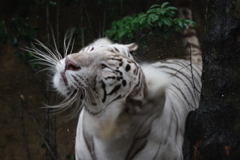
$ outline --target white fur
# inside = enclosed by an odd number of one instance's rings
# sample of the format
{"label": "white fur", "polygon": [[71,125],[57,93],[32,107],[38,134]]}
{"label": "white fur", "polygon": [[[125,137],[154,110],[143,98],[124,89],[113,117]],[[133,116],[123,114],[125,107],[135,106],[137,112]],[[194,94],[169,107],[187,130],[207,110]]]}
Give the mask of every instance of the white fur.
{"label": "white fur", "polygon": [[114,43],[107,38],[100,38],[98,39],[91,44],[87,46],[101,45],[110,45]]}
{"label": "white fur", "polygon": [[[199,93],[194,91],[192,84],[182,75],[186,75],[190,79],[192,75],[189,68],[178,64],[184,64],[185,66],[189,66],[189,62],[182,60],[175,60],[177,64],[168,64],[174,61],[169,60],[167,63],[157,63],[150,65],[143,65],[142,70],[145,76],[147,88],[147,96],[139,114],[135,115],[123,114],[124,101],[110,104],[107,110],[95,116],[90,115],[86,110],[82,110],[81,117],[78,123],[76,143],[76,160],[83,160],[87,159],[92,160],[88,149],[86,149],[86,144],[83,136],[83,132],[90,137],[92,137],[92,141],[94,144],[94,150],[90,151],[100,160],[124,160],[132,145],[134,139],[134,144],[139,147],[143,145],[145,139],[147,143],[142,150],[131,159],[136,160],[151,160],[156,159],[179,160],[183,160],[182,150],[185,122],[188,112],[194,109],[193,107],[196,103],[198,108],[199,97]],[[183,74],[178,73],[174,70],[168,70],[174,67],[177,71],[181,71]],[[145,137],[150,127],[151,129],[146,139],[139,137]],[[196,99],[192,99],[191,93],[187,87],[188,86]],[[194,69],[193,74],[196,75],[197,68],[193,66]],[[198,77],[194,82],[200,82]],[[175,86],[179,87],[181,91],[177,90]],[[197,85],[196,86],[199,90],[201,86]],[[186,97],[181,96],[183,92]],[[164,68],[164,66],[168,66],[169,68]],[[177,78],[181,77],[183,81]],[[164,69],[158,69],[162,67]]]}
{"label": "white fur", "polygon": [[[159,62],[152,64],[146,64],[139,66],[130,55],[130,51],[134,51],[138,48],[136,44],[125,45],[117,44],[113,44],[109,39],[99,39],[82,50],[79,53],[67,55],[72,62],[81,66],[80,70],[76,71],[64,69],[65,63],[58,63],[56,72],[54,78],[54,82],[59,91],[63,93],[67,90],[61,77],[61,73],[65,72],[67,79],[71,85],[77,89],[80,87],[84,88],[88,97],[86,102],[94,102],[98,105],[93,105],[93,103],[87,103],[81,112],[78,123],[75,148],[76,160],[91,160],[95,159],[102,160],[122,160],[126,159],[141,160],[166,159],[171,160],[183,160],[182,150],[185,122],[188,112],[198,107],[200,94],[193,87],[191,79],[193,78],[197,89],[201,90],[200,69],[193,65],[193,70],[191,71],[189,62],[184,60],[170,60],[163,62]],[[97,99],[93,92],[87,93],[88,89],[94,86],[94,91],[101,97]],[[79,78],[73,78],[72,75]],[[103,68],[102,64],[106,65]],[[115,87],[120,85],[120,88]]]}
{"label": "white fur", "polygon": [[170,83],[169,80],[168,75],[162,72],[160,72],[155,68],[152,67],[148,64],[143,64],[145,65],[141,65],[141,67],[144,73],[146,81],[148,93],[147,95],[149,99],[151,99],[155,97],[157,97],[164,93],[166,88],[168,87]]}
{"label": "white fur", "polygon": [[[47,66],[55,66],[55,74],[53,80],[54,85],[61,93],[67,97],[63,104],[58,106],[64,107],[75,102],[80,109],[84,103],[85,106],[82,110],[78,121],[75,150],[76,160],[123,160],[127,159],[138,160],[154,160],[158,159],[179,160],[183,160],[182,149],[183,139],[186,117],[190,111],[197,108],[199,103],[201,86],[201,68],[194,65],[190,66],[189,61],[183,60],[169,60],[141,66],[142,70],[138,69],[138,65],[131,56],[130,52],[136,50],[138,46],[134,43],[128,45],[114,44],[106,38],[101,38],[83,49],[79,53],[67,55],[72,62],[81,66],[79,70],[65,70],[65,58],[61,59],[59,51],[56,56],[45,46],[41,42],[37,41],[37,45],[41,46],[45,49],[47,53],[39,51],[34,44],[31,50],[39,60],[43,60]],[[70,88],[80,89],[74,96],[67,96],[68,91],[76,91]],[[80,98],[83,93],[82,88],[87,96],[87,100],[80,101]],[[62,74],[65,74],[68,83],[68,87],[64,82]],[[137,112],[129,112],[130,109],[134,110],[137,106]],[[102,63],[109,65],[106,69]],[[115,78],[109,79],[109,77],[117,76]],[[103,101],[103,95],[105,95],[105,101]],[[121,88],[114,88],[119,85]],[[95,102],[96,105],[89,102]],[[132,69],[126,69],[127,67]]]}

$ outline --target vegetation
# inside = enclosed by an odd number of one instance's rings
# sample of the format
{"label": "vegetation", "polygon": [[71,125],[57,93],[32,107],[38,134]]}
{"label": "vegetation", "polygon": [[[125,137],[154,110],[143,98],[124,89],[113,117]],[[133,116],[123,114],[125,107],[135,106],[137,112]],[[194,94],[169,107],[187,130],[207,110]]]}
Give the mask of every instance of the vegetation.
{"label": "vegetation", "polygon": [[192,20],[176,18],[173,18],[176,12],[177,8],[172,6],[168,6],[170,2],[166,2],[161,5],[156,4],[151,6],[149,10],[145,13],[134,14],[133,16],[127,16],[122,19],[122,20],[117,21],[113,21],[111,29],[107,30],[105,34],[112,39],[119,41],[120,40],[124,40],[130,42],[136,41],[137,42],[144,40],[148,35],[153,35],[158,36],[162,35],[167,38],[169,34],[177,32],[181,33],[184,28],[188,28],[190,24],[191,25],[195,25],[195,24]]}

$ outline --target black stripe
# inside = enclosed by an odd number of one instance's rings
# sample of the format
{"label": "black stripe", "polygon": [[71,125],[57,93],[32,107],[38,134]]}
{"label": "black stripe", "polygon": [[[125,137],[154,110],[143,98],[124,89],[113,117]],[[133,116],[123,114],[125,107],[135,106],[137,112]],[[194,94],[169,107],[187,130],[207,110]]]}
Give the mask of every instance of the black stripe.
{"label": "black stripe", "polygon": [[112,58],[111,59],[122,63],[122,59],[120,58],[114,58],[116,57]]}
{"label": "black stripe", "polygon": [[[189,61],[189,66],[191,67],[186,67],[190,72],[192,76],[191,78],[194,78],[195,74],[193,74],[193,71],[195,71],[195,72],[199,78],[195,78],[196,81],[197,79],[198,84],[197,84],[199,87],[200,89],[201,84],[202,83],[198,81],[201,81],[201,77],[200,73],[202,73],[202,70],[196,65],[192,65]],[[186,64],[179,62],[181,61],[176,61],[179,63],[183,65],[184,67],[185,65]],[[196,69],[196,68],[199,70],[198,72]],[[195,83],[192,85],[197,85]]]}
{"label": "black stripe", "polygon": [[125,88],[126,85],[126,80],[122,80],[122,83]]}
{"label": "black stripe", "polygon": [[[190,61],[186,61],[186,62],[190,67],[186,66],[185,64],[180,61],[177,61],[176,59],[175,63],[179,63],[182,64],[179,66],[183,66],[187,68],[187,70],[188,68],[190,72],[191,71],[191,66],[189,65],[192,65],[192,66],[192,70],[193,68],[194,70],[201,79],[201,77],[200,73],[202,73],[202,71],[197,65],[193,65],[191,64],[191,62]],[[199,71],[196,70],[197,67]],[[184,62],[185,62],[185,61],[184,60]],[[179,65],[180,64],[178,64],[178,65]]]}
{"label": "black stripe", "polygon": [[109,76],[109,77],[106,78],[108,79],[115,79],[117,77],[113,76]]}
{"label": "black stripe", "polygon": [[[191,95],[193,100],[195,99],[195,98],[192,92],[189,87],[181,77],[177,76],[178,75],[171,73],[167,73],[169,74],[180,79],[184,84],[187,88]],[[196,102],[194,101],[195,104],[194,104],[196,107]],[[190,84],[191,84],[191,83],[190,82]],[[194,88],[193,87],[193,89],[194,89]]]}
{"label": "black stripe", "polygon": [[[189,81],[193,88],[194,88],[196,87],[194,83],[193,85],[193,82],[197,82],[198,87],[197,87],[198,89],[197,90],[201,89],[200,88],[200,84],[198,80],[200,80],[200,76],[198,72],[195,70],[195,72],[199,75],[199,79],[192,77],[190,77],[186,75],[179,70],[172,68],[171,68],[167,66],[158,66],[158,68],[162,67],[163,68],[171,69],[177,72],[182,75]],[[184,82],[184,80],[175,74],[167,72],[168,71],[164,71],[167,73],[178,78]],[[194,97],[193,92],[191,92],[189,88],[186,84],[187,83],[183,83],[186,85],[192,96],[193,97]],[[195,98],[197,97],[193,98],[194,102],[195,107],[196,106],[196,102]],[[177,62],[181,64],[185,67],[186,67],[184,64],[178,61]],[[194,78],[195,80],[196,81],[192,81],[191,78]],[[191,71],[189,67],[186,68],[190,70],[188,71]]]}
{"label": "black stripe", "polygon": [[105,102],[107,94],[106,91],[105,84],[101,79],[102,87],[102,88],[104,92],[102,102]]}
{"label": "black stripe", "polygon": [[[135,95],[131,95],[131,96],[135,96],[140,90],[142,86],[140,86],[140,89],[139,87],[137,91],[136,89],[139,85],[142,80],[141,78],[140,80],[141,73],[139,73],[138,78],[138,83],[134,86],[133,91],[135,91]],[[141,82],[141,84],[142,84],[142,83]]]}
{"label": "black stripe", "polygon": [[148,128],[147,132],[142,136],[138,138],[134,139],[134,141],[129,149],[127,154],[125,160],[132,160],[140,151],[144,149],[147,143],[147,140],[146,139],[149,134],[150,134],[151,128]]}
{"label": "black stripe", "polygon": [[118,53],[119,51],[116,47],[113,47]]}
{"label": "black stripe", "polygon": [[131,148],[131,152],[128,152],[132,154],[130,155],[128,155],[126,159],[127,160],[131,160],[140,152],[144,149],[147,143],[147,140],[145,139],[141,141],[136,140],[133,145],[136,146],[138,146],[138,148]]}
{"label": "black stripe", "polygon": [[186,96],[185,95],[181,90],[180,88],[173,84],[172,84],[181,94],[187,103],[189,105],[193,108],[197,108],[195,107],[188,101]]}
{"label": "black stripe", "polygon": [[[185,61],[181,62],[183,61],[176,60],[172,62],[167,61],[163,61],[162,64],[165,64],[163,63],[168,64],[173,64],[183,67],[181,68],[186,68],[191,72],[192,72],[191,67],[188,67],[192,64],[188,61]],[[194,65],[192,65],[192,68],[198,76],[200,81],[201,78],[201,75],[200,74],[202,71],[198,66]],[[196,68],[199,70],[198,72],[196,69]],[[185,62],[186,63],[182,63],[184,62]],[[159,67],[158,65],[157,67]]]}
{"label": "black stripe", "polygon": [[[196,82],[192,79],[195,79],[193,75],[191,76],[193,77],[190,77],[186,75],[182,72],[181,71],[174,68],[171,68],[167,66],[164,67],[175,71],[182,75],[189,81],[193,88],[195,87],[195,83],[192,82]],[[197,81],[196,81],[198,86],[200,86],[199,82]],[[176,74],[174,74],[172,75],[176,76]]]}
{"label": "black stripe", "polygon": [[113,70],[118,73],[122,76],[123,75],[121,71],[117,70]]}
{"label": "black stripe", "polygon": [[[143,140],[147,138],[151,131],[152,122],[158,118],[161,113],[159,112],[154,112],[157,114],[151,114],[147,117],[146,117],[145,121],[142,121],[145,123],[140,124],[142,125],[138,127],[140,128],[136,131],[136,135],[137,134],[144,132],[146,132],[142,134],[144,135],[138,136],[140,137],[134,136],[136,137],[133,142],[131,146],[128,151],[127,156],[126,154],[125,160],[130,160],[134,159],[134,158],[140,151],[144,149],[147,143],[147,140],[145,145],[145,143],[142,143],[142,145],[140,147],[136,146],[137,141]],[[163,98],[165,102],[165,100],[166,98],[164,94]],[[143,127],[147,127],[145,126],[149,127],[144,129]],[[139,148],[134,148],[137,147]]]}
{"label": "black stripe", "polygon": [[118,96],[109,103],[108,105],[115,101],[116,100],[120,99],[125,96],[120,95]]}
{"label": "black stripe", "polygon": [[107,94],[110,95],[111,95],[116,92],[121,88],[121,84],[120,84],[116,86],[115,86],[110,93]]}
{"label": "black stripe", "polygon": [[174,76],[176,76],[176,74],[177,73],[178,73],[182,75],[192,84],[192,81],[189,76],[185,75],[182,71],[181,73],[181,70],[177,69],[167,66],[158,66],[158,68],[162,69],[166,68],[167,69],[172,70],[176,72],[176,73],[169,73],[167,71],[163,71]]}

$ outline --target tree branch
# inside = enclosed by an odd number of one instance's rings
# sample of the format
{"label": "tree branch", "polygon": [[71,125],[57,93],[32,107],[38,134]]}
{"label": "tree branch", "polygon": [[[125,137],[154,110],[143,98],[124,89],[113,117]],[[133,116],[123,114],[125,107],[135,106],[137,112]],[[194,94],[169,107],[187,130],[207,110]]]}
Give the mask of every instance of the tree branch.
{"label": "tree branch", "polygon": [[40,127],[39,126],[39,125],[36,118],[29,110],[29,108],[27,102],[22,94],[20,96],[21,104],[22,108],[24,108],[27,114],[30,116],[34,123],[37,129],[40,136],[43,140],[50,153],[55,160],[57,160],[57,159],[52,150],[51,149],[51,148],[44,135]]}
{"label": "tree branch", "polygon": [[25,149],[27,156],[28,160],[31,160],[31,157],[29,148],[28,141],[26,133],[24,120],[23,117],[23,113],[22,109],[24,104],[22,99],[20,95],[20,119],[22,127],[22,133],[24,144]]}

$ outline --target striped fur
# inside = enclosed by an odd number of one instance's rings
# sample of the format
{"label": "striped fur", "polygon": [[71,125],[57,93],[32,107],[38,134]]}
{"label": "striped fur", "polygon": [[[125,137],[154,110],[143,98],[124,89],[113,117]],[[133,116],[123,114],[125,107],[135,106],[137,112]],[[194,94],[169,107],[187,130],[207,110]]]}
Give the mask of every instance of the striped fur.
{"label": "striped fur", "polygon": [[198,107],[201,87],[201,65],[191,64],[189,61],[176,59],[161,61],[151,64],[139,65],[130,54],[137,50],[137,45],[133,43],[128,45],[117,44],[113,44],[108,40],[102,39],[88,46],[77,53],[68,55],[62,59],[59,53],[56,55],[45,48],[50,55],[42,52],[35,48],[33,50],[38,58],[51,66],[55,66],[53,81],[55,88],[66,97],[62,104],[55,106],[61,108],[76,103],[78,109],[82,108],[77,127],[75,152],[77,160],[157,160],[161,159],[174,160],[179,160],[183,159],[182,150],[185,121],[188,113]]}
{"label": "striped fur", "polygon": [[183,60],[169,60],[142,66],[143,73],[146,77],[146,85],[148,89],[143,101],[140,112],[136,114],[129,114],[125,109],[125,101],[117,101],[112,104],[102,113],[97,115],[93,115],[84,108],[81,113],[78,124],[76,144],[76,159],[85,160],[110,160],[114,159],[121,160],[131,160],[129,159],[144,160],[167,159],[169,160],[182,159],[182,149],[185,120],[189,111],[196,109],[198,106],[201,87],[201,83],[200,79],[201,75],[201,71],[200,67],[194,65],[190,66],[190,62]]}
{"label": "striped fur", "polygon": [[[98,51],[99,57],[106,54],[105,49],[101,51],[101,47],[106,47],[112,52],[108,57],[111,57],[112,53],[123,54],[122,58],[114,56],[109,63],[115,63],[117,69],[123,77],[123,79],[122,83],[111,83],[106,81],[99,87],[103,90],[100,94],[108,97],[102,96],[102,102],[96,104],[103,105],[100,112],[93,111],[94,106],[85,106],[81,112],[78,124],[76,142],[76,159],[83,160],[110,160],[115,159],[120,160],[137,159],[135,160],[156,159],[182,159],[182,149],[185,120],[189,111],[196,109],[198,106],[201,87],[201,66],[193,65],[188,61],[184,60],[170,60],[162,61],[152,64],[147,64],[140,66],[136,63],[130,53],[135,46],[133,45],[126,50],[124,45],[115,44],[104,46],[100,46],[92,44],[78,53],[91,54],[94,50]],[[123,86],[123,81],[126,81],[126,85],[132,83],[132,86]]]}

